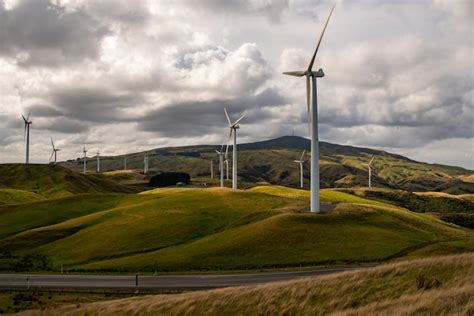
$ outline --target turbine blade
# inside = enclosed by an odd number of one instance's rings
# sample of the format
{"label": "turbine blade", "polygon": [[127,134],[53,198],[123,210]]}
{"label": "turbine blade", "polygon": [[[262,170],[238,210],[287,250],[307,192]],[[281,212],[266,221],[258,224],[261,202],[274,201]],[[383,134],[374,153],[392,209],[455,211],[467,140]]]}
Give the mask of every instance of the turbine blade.
{"label": "turbine blade", "polygon": [[304,157],[305,153],[305,150],[303,150],[303,152],[301,156],[300,161],[302,161]]}
{"label": "turbine blade", "polygon": [[229,143],[231,139],[233,130],[231,127],[230,131],[229,138],[226,145],[225,159],[227,159],[228,153]]}
{"label": "turbine blade", "polygon": [[312,69],[315,59],[317,53],[319,48],[324,34],[332,14],[335,7],[335,4],[334,4],[327,19],[324,27],[320,36],[315,50],[310,62],[307,70],[310,71],[312,71]]}
{"label": "turbine blade", "polygon": [[305,75],[305,72],[303,71],[292,71],[288,72],[283,72],[283,74],[292,76],[301,77]]}
{"label": "turbine blade", "polygon": [[53,150],[49,159],[49,162],[51,162],[53,156],[55,151]]}
{"label": "turbine blade", "polygon": [[21,115],[25,123],[27,122],[27,120],[22,113]]}
{"label": "turbine blade", "polygon": [[368,166],[370,166],[372,163],[375,157],[375,156],[374,154],[369,162]]}
{"label": "turbine blade", "polygon": [[227,108],[224,108],[225,114],[228,121],[230,127],[232,124],[230,118],[226,109]]}
{"label": "turbine blade", "polygon": [[312,121],[311,116],[311,107],[310,103],[311,95],[310,80],[311,80],[309,76],[307,77],[306,78],[306,86],[307,102],[307,106],[308,124],[308,131],[310,138],[311,136],[311,125]]}
{"label": "turbine blade", "polygon": [[27,116],[26,120],[29,121],[29,117],[30,117],[31,112],[30,110]]}
{"label": "turbine blade", "polygon": [[235,121],[233,125],[232,123],[232,126],[236,126],[246,115],[247,114],[243,114],[240,118]]}
{"label": "turbine blade", "polygon": [[294,160],[295,163],[300,163],[300,161],[298,160]]}
{"label": "turbine blade", "polygon": [[54,151],[55,149],[54,143],[52,137],[50,137],[52,146],[53,148]]}

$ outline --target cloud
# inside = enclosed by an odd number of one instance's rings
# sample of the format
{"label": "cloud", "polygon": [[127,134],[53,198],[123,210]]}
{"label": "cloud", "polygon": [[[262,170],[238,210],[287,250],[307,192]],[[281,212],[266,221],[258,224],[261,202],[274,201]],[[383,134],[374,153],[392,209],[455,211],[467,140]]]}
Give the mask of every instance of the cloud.
{"label": "cloud", "polygon": [[215,99],[208,101],[176,103],[146,113],[139,124],[139,129],[144,131],[155,132],[164,137],[173,137],[202,136],[220,132],[227,127],[227,123],[224,113],[224,107],[227,109],[232,119],[237,119],[243,112],[247,112],[248,116],[245,120],[246,124],[256,123],[273,117],[273,114],[267,109],[284,105],[287,100],[274,89],[269,88],[257,94],[233,99]]}
{"label": "cloud", "polygon": [[[253,141],[288,134],[307,135],[304,79],[281,75],[282,71],[305,69],[332,3],[328,0],[246,1],[148,1],[24,0],[0,1],[0,113],[5,113],[0,128],[2,152],[9,150],[0,161],[14,161],[15,157],[23,157],[21,122],[17,114],[31,109],[34,126],[32,158],[42,161],[50,135],[64,147],[61,155],[75,157],[79,154],[71,146],[87,142],[110,153],[207,142],[220,142],[227,127],[222,108],[226,105],[234,118],[246,111],[239,137],[240,141]],[[472,0],[400,2],[376,0],[360,2],[342,0],[338,3],[315,62],[315,69],[323,68],[327,76],[318,80],[318,101],[321,137],[326,141],[363,146],[371,146],[414,155],[417,148],[428,148],[432,158],[438,150],[441,163],[455,161],[442,153],[444,144],[448,148],[474,141],[473,66],[474,32],[472,25]]]}
{"label": "cloud", "polygon": [[106,27],[85,12],[79,10],[75,11],[70,11],[47,0],[23,0],[10,9],[6,9],[4,3],[0,1],[0,50],[0,54],[14,59],[17,64],[24,67],[35,66],[58,66],[88,59],[94,59],[99,56],[100,40],[110,32]]}

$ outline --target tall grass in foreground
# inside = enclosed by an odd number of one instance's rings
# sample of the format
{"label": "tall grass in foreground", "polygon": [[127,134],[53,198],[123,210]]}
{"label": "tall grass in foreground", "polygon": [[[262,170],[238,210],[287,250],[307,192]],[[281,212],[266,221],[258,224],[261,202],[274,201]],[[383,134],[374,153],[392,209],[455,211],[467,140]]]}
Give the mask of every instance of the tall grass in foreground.
{"label": "tall grass in foreground", "polygon": [[161,295],[130,298],[89,304],[82,306],[68,306],[53,310],[28,312],[24,314],[64,315],[220,315],[324,315],[333,313],[339,315],[366,315],[370,314],[395,315],[436,315],[440,314],[459,315],[472,315],[474,311],[474,253],[415,260],[389,264],[365,270],[348,272],[327,276],[305,278],[298,280],[257,286],[239,287],[172,295]]}

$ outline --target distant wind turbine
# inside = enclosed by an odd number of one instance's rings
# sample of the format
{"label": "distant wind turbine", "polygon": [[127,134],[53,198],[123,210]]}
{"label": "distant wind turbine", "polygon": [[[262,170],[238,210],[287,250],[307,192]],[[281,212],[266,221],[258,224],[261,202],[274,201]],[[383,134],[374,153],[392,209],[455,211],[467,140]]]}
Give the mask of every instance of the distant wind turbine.
{"label": "distant wind turbine", "polygon": [[148,156],[144,156],[144,174],[146,175],[148,172]]}
{"label": "distant wind turbine", "polygon": [[368,169],[368,187],[371,188],[371,184],[372,168],[372,164],[375,157],[374,154],[371,159],[367,165]]}
{"label": "distant wind turbine", "polygon": [[[230,131],[229,138],[229,142],[233,135],[233,147],[232,168],[232,189],[237,189],[237,130],[239,127],[238,123],[244,118],[246,114],[241,115],[233,124],[232,121],[231,121],[227,111],[224,107],[225,114],[229,124]],[[226,153],[225,157],[227,158],[228,147],[229,145],[227,142]]]}
{"label": "distant wind turbine", "polygon": [[224,144],[223,146],[222,144],[220,151],[216,150],[215,150],[219,158],[219,166],[220,182],[220,186],[223,187],[224,187],[224,158],[225,154],[223,151]]}
{"label": "distant wind turbine", "polygon": [[[307,109],[308,113],[308,122],[311,133],[311,174],[310,178],[311,192],[311,204],[310,208],[311,212],[320,212],[320,202],[319,191],[320,187],[319,180],[319,150],[318,127],[317,91],[316,84],[316,78],[325,76],[323,70],[313,71],[312,68],[325,31],[334,9],[334,6],[333,6],[327,19],[309,64],[305,71],[298,71],[284,72],[284,74],[299,77],[306,76]],[[311,94],[312,96],[312,108],[310,104]]]}
{"label": "distant wind turbine", "polygon": [[212,179],[214,178],[213,169],[213,161],[211,158],[210,165],[210,178]]}
{"label": "distant wind turbine", "polygon": [[100,152],[98,149],[96,153],[97,163],[97,173],[100,173]]}
{"label": "distant wind turbine", "polygon": [[60,149],[55,147],[54,143],[52,138],[51,137],[52,151],[49,161],[50,163],[54,155],[54,164],[58,163],[57,162],[57,152],[61,150]]}
{"label": "distant wind turbine", "polygon": [[33,122],[29,120],[30,114],[31,113],[30,111],[25,119],[25,117],[23,114],[21,115],[24,121],[24,138],[26,135],[26,156],[25,163],[28,164],[29,164],[29,154],[30,130],[30,126],[32,123]]}
{"label": "distant wind turbine", "polygon": [[83,147],[83,155],[84,153],[83,162],[83,174],[86,174],[87,172],[87,151],[85,145]]}
{"label": "distant wind turbine", "polygon": [[303,150],[303,152],[300,158],[300,160],[294,160],[294,162],[299,163],[300,167],[300,187],[303,188],[304,186],[304,181],[303,174],[304,176],[303,170],[303,166],[305,161],[303,159],[305,154],[305,150]]}
{"label": "distant wind turbine", "polygon": [[229,180],[229,170],[228,163],[229,161],[227,157],[225,155],[224,162],[226,166],[226,180]]}

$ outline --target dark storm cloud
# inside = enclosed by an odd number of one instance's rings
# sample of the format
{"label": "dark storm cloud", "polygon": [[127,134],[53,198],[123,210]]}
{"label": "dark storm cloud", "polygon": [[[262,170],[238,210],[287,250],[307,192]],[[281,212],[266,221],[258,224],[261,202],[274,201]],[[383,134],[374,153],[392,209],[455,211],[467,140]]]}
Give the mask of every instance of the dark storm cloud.
{"label": "dark storm cloud", "polygon": [[238,98],[231,100],[214,100],[203,102],[189,102],[170,105],[151,112],[147,113],[139,125],[139,130],[159,132],[163,137],[178,137],[206,135],[212,133],[219,133],[227,124],[224,112],[224,107],[226,107],[232,120],[236,120],[244,111],[248,114],[245,120],[246,123],[255,123],[267,119],[272,118],[273,114],[269,110],[269,108],[276,107],[283,105],[288,101],[274,89],[267,89],[257,95]]}
{"label": "dark storm cloud", "polygon": [[[118,93],[98,88],[56,88],[50,92],[51,105],[33,105],[28,109],[35,117],[50,118],[66,118],[80,122],[73,126],[69,126],[66,124],[59,124],[59,129],[67,133],[79,130],[85,126],[84,123],[109,123],[131,121],[136,119],[136,117],[125,112],[125,110],[141,104],[145,101],[140,95],[136,94]],[[47,125],[52,127],[52,124]],[[60,127],[63,126],[64,130]]]}
{"label": "dark storm cloud", "polygon": [[106,27],[86,13],[80,10],[68,10],[58,5],[53,4],[48,0],[22,0],[10,10],[6,9],[4,3],[0,0],[0,54],[15,58],[18,64],[26,67],[38,65],[47,66],[57,66],[67,63],[80,61],[84,59],[93,59],[98,56],[100,42],[103,37],[109,33]]}

